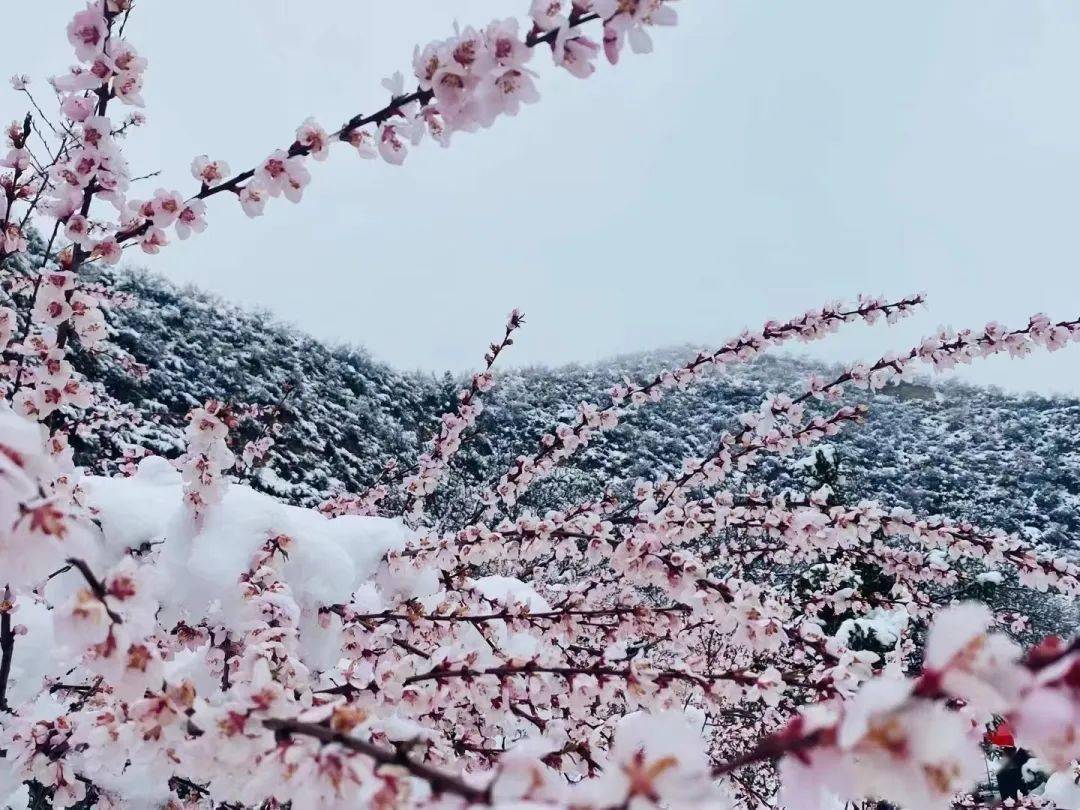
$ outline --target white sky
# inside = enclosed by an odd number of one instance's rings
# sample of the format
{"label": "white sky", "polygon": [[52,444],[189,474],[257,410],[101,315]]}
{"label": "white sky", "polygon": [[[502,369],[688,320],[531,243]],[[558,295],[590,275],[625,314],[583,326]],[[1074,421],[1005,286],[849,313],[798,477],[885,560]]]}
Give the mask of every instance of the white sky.
{"label": "white sky", "polygon": [[[634,56],[584,82],[552,69],[546,55],[537,61],[542,101],[488,131],[459,137],[447,151],[427,142],[400,168],[359,160],[344,146],[325,164],[313,164],[314,181],[299,207],[278,200],[261,220],[248,221],[231,198],[212,201],[208,232],[144,262],[178,281],[190,281],[243,304],[260,305],[320,337],[363,344],[377,357],[403,367],[464,369],[476,364],[513,305],[525,309],[530,321],[513,351],[515,363],[587,361],[618,352],[686,342],[716,344],[744,328],[862,291],[897,296],[924,289],[931,309],[902,327],[854,327],[814,350],[827,359],[873,359],[889,348],[902,349],[938,325],[980,326],[991,318],[1019,326],[1040,309],[1058,319],[1080,315],[1080,115],[1075,90],[1080,68],[1080,5],[1049,0],[922,0],[891,3],[681,0],[681,26],[658,31],[654,55]],[[525,15],[528,0],[184,0],[140,0],[127,35],[150,61],[146,94],[149,126],[128,142],[135,173],[162,169],[160,184],[191,192],[190,159],[203,152],[243,169],[290,140],[297,124],[310,114],[332,129],[358,110],[372,111],[386,101],[379,80],[410,65],[413,45],[450,34],[454,20],[480,25],[498,16]],[[5,8],[7,38],[0,55],[2,73],[28,72],[39,90],[72,60],[63,29],[77,2],[38,0]],[[1080,392],[1080,345],[1022,361],[984,361],[965,377],[1021,390]],[[9,119],[25,111],[12,90],[0,92]]]}

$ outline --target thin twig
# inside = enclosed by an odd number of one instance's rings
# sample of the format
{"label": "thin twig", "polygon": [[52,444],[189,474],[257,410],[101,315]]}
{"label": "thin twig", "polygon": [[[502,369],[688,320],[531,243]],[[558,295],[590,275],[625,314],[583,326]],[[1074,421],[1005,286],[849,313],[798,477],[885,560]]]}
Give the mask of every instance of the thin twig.
{"label": "thin twig", "polygon": [[69,558],[65,561],[80,572],[89,586],[92,593],[103,605],[111,621],[116,624],[123,624],[123,619],[107,604],[107,592],[103,584],[91,570],[85,561],[75,558]]}

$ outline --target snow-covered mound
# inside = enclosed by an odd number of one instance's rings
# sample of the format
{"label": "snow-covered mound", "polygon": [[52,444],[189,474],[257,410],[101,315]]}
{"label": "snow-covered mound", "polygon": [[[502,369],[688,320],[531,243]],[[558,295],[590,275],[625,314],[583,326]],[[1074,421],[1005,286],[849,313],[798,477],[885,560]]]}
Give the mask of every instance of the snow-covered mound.
{"label": "snow-covered mound", "polygon": [[229,486],[220,507],[208,511],[200,520],[197,534],[189,530],[181,474],[162,458],[152,457],[143,460],[132,478],[89,477],[83,484],[89,505],[99,520],[107,546],[118,558],[129,549],[160,546],[159,559],[162,576],[167,577],[173,610],[202,614],[216,601],[221,622],[228,628],[231,614],[230,597],[239,600],[236,584],[261,546],[269,539],[283,535],[292,541],[283,570],[296,600],[305,612],[313,613],[318,606],[347,602],[359,584],[375,579],[380,559],[389,551],[404,548],[408,532],[399,520],[349,515],[330,519],[311,509],[288,505],[243,485]]}
{"label": "snow-covered mound", "polygon": [[[416,599],[430,608],[438,604],[444,592],[434,570],[391,572],[385,562],[388,552],[403,550],[413,533],[398,519],[351,515],[330,518],[310,508],[293,506],[241,484],[229,484],[221,502],[192,522],[190,508],[184,501],[182,475],[162,457],[147,457],[132,477],[85,477],[81,484],[87,506],[101,530],[97,554],[87,560],[95,570],[108,570],[133,553],[153,560],[153,565],[142,567],[143,575],[153,577],[152,593],[162,607],[157,619],[168,627],[198,616],[232,634],[243,635],[249,621],[241,588],[236,587],[268,540],[280,539],[286,550],[280,572],[298,609],[302,659],[313,669],[328,671],[337,666],[342,640],[328,629],[334,624],[319,621],[319,609],[329,605],[350,603],[372,613],[385,609],[391,597]],[[549,604],[530,586],[515,578],[493,575],[471,580],[470,585],[485,598],[504,604],[521,604],[534,611],[549,610]],[[508,634],[501,628],[501,646],[531,656],[536,641],[526,634]],[[51,582],[45,596],[54,604],[82,583],[58,578]]]}
{"label": "snow-covered mound", "polygon": [[[271,538],[289,538],[288,552],[281,569],[299,613],[303,657],[310,667],[326,671],[337,664],[340,639],[323,632],[319,622],[318,607],[349,602],[358,590],[371,611],[383,609],[383,589],[419,597],[437,593],[438,583],[432,573],[404,581],[378,569],[387,552],[403,548],[410,533],[399,520],[347,515],[330,519],[311,509],[292,506],[242,485],[229,486],[221,504],[192,524],[189,507],[184,503],[181,474],[161,457],[143,459],[133,477],[85,477],[81,483],[87,506],[101,530],[85,560],[93,571],[108,571],[130,555],[154,563],[139,569],[147,587],[145,595],[160,604],[159,621],[169,626],[203,617],[230,633],[241,636],[251,620],[238,585],[262,546]],[[35,692],[46,675],[65,670],[66,649],[55,640],[50,612],[41,602],[22,602],[17,616],[28,629],[27,637],[34,648],[14,658],[11,698],[17,702]],[[62,604],[84,584],[76,575],[52,577],[42,595],[49,604]]]}

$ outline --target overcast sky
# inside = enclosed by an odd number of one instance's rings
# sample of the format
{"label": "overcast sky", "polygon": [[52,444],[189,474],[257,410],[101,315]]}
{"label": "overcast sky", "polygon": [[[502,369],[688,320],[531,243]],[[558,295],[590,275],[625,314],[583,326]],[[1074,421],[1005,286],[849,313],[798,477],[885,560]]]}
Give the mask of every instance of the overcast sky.
{"label": "overcast sky", "polygon": [[[1080,113],[1075,90],[1080,70],[1080,5],[1054,1],[832,2],[681,0],[679,28],[659,30],[653,55],[632,56],[582,82],[539,60],[541,102],[479,134],[459,136],[448,150],[427,142],[400,168],[359,160],[346,147],[313,168],[314,180],[299,206],[277,200],[262,219],[249,222],[232,199],[212,200],[208,232],[147,259],[147,266],[245,305],[262,306],[322,338],[357,343],[396,366],[460,370],[474,365],[512,307],[524,308],[530,320],[512,356],[516,364],[590,361],[613,353],[680,343],[715,344],[748,327],[862,291],[898,297],[919,289],[929,293],[930,309],[901,327],[854,327],[814,351],[827,359],[874,359],[885,350],[904,348],[939,324],[978,327],[992,318],[1020,326],[1037,310],[1059,319],[1080,314]],[[190,159],[203,152],[243,169],[290,140],[298,122],[313,114],[331,130],[358,110],[372,111],[386,101],[379,81],[398,68],[408,73],[414,44],[446,36],[453,27],[526,12],[528,0],[184,0],[141,0],[127,34],[150,62],[146,93],[149,126],[128,144],[136,174],[162,169],[161,184],[191,191]],[[5,7],[4,73],[29,73],[38,86],[72,62],[63,29],[77,2],[41,0]],[[1014,389],[1080,393],[1080,345],[1021,362],[985,361],[965,377]],[[9,88],[0,95],[11,118],[22,114],[22,102]]]}

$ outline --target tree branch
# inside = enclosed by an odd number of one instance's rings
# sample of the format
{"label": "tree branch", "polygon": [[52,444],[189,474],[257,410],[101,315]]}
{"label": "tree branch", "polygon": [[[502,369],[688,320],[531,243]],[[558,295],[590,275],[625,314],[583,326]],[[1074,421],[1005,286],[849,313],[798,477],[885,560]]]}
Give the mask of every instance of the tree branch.
{"label": "tree branch", "polygon": [[[359,113],[351,118],[330,137],[347,142],[356,130],[373,124],[378,125],[402,113],[401,109],[415,102],[424,108],[434,100],[434,91],[418,88],[414,91],[401,97],[393,97],[389,103],[377,111],[367,115]],[[205,199],[223,192],[238,193],[242,184],[255,176],[255,169],[248,169],[215,186],[204,186],[191,199]],[[558,31],[554,29],[541,34],[535,30],[529,33],[525,40],[526,47],[532,48],[545,43],[554,46]],[[152,225],[147,222],[116,234],[116,241],[121,243],[145,234]],[[569,21],[569,28],[574,29],[599,19],[599,15],[594,13],[579,15],[575,13]],[[300,156],[309,154],[310,148],[294,141],[287,150],[288,156]]]}
{"label": "tree branch", "polygon": [[396,766],[407,770],[411,775],[428,783],[435,794],[450,794],[459,796],[474,804],[490,805],[490,789],[471,786],[459,778],[442,772],[425,764],[411,760],[403,749],[391,751],[364,740],[342,733],[321,725],[281,719],[271,719],[263,721],[265,727],[286,738],[293,734],[311,737],[325,744],[337,744],[369,757],[381,765]]}

